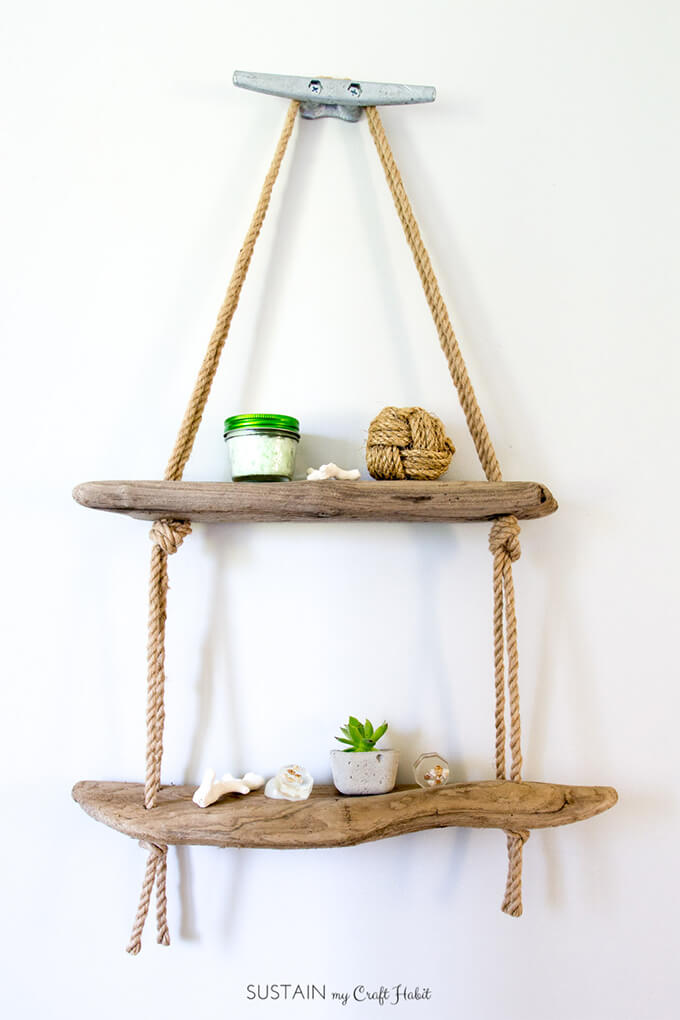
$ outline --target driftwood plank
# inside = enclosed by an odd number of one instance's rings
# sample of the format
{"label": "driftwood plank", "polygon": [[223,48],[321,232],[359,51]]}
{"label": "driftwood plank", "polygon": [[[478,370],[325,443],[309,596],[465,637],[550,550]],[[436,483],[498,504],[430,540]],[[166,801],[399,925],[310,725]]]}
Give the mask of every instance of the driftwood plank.
{"label": "driftwood plank", "polygon": [[418,787],[401,787],[387,795],[347,797],[328,786],[315,787],[309,800],[301,802],[276,801],[264,797],[261,790],[243,797],[231,795],[203,810],[191,801],[195,786],[168,786],[161,789],[157,806],[149,811],[143,807],[143,784],[84,781],[73,786],[73,797],[90,816],[133,838],[174,845],[190,844],[253,848],[319,848],[342,847],[423,830],[453,826],[528,829],[565,825],[597,815],[617,803],[617,793],[612,787],[572,786],[530,782],[489,781],[449,785],[438,790],[423,790]]}
{"label": "driftwood plank", "polygon": [[524,519],[543,517],[557,510],[557,503],[545,485],[532,482],[379,482],[297,481],[286,483],[240,483],[141,481],[98,481],[79,484],[73,491],[74,499],[83,506],[124,514],[144,520],[153,520],[163,517],[208,522],[231,521],[291,521],[332,520],[428,522],[486,521],[508,514]]}

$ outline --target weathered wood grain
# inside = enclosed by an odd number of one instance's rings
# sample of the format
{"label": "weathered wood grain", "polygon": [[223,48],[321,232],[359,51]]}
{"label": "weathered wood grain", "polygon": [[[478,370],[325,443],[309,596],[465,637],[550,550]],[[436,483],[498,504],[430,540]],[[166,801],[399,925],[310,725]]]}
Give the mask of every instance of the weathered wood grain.
{"label": "weathered wood grain", "polygon": [[448,785],[436,791],[405,786],[385,795],[348,797],[327,786],[315,787],[309,800],[301,802],[276,801],[264,797],[261,790],[243,797],[234,794],[203,810],[191,801],[195,786],[162,787],[157,806],[149,811],[143,807],[143,784],[90,781],[82,781],[73,786],[73,797],[90,816],[133,838],[174,845],[194,844],[230,847],[290,849],[343,847],[427,829],[460,826],[480,828],[529,829],[564,825],[597,815],[617,803],[617,792],[611,787],[571,786],[531,782],[489,781]]}
{"label": "weathered wood grain", "polygon": [[487,521],[509,513],[523,519],[544,517],[557,510],[557,503],[545,485],[532,482],[388,482],[297,481],[286,483],[245,483],[138,481],[96,481],[79,484],[73,491],[73,498],[83,506],[119,513],[146,520],[166,517],[206,522],[331,520],[429,522]]}

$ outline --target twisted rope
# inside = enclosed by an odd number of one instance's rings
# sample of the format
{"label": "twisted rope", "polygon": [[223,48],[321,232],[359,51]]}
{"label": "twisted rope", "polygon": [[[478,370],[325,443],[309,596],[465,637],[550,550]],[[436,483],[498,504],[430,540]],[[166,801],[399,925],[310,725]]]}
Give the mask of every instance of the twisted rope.
{"label": "twisted rope", "polygon": [[171,455],[164,476],[166,480],[179,480],[188,461],[213,381],[221,353],[225,343],[258,237],[268,209],[273,188],[292,132],[299,106],[299,102],[293,101],[289,106],[283,128],[254,213],[236,262],[218,317]]}
{"label": "twisted rope", "polygon": [[[369,106],[366,110],[370,130],[408,243],[410,248],[473,442],[488,481],[502,481],[501,470],[454,332],[453,327],[398,168],[377,109]],[[505,658],[507,653],[507,687],[510,715],[511,780],[520,782],[522,765],[518,675],[517,633],[512,565],[520,556],[519,527],[516,517],[506,516],[495,521],[490,531],[489,544],[493,557],[493,608],[495,699],[495,766],[497,779],[506,779]],[[530,833],[524,830],[517,832],[507,831],[508,875],[502,910],[514,917],[522,914],[521,888],[522,849]]]}
{"label": "twisted rope", "polygon": [[140,847],[149,851],[138,907],[126,951],[132,955],[137,955],[141,949],[141,937],[148,912],[151,894],[155,883],[157,887],[157,923],[158,929],[157,942],[168,946],[170,942],[166,918],[165,881],[167,862],[167,846],[140,842]]}
{"label": "twisted rope", "polygon": [[[180,481],[191,452],[253,253],[270,202],[271,196],[292,131],[299,106],[298,102],[290,102],[283,128],[254,213],[236,262],[226,293],[164,475],[168,481]],[[146,809],[154,808],[160,787],[164,721],[165,654],[168,578],[167,559],[177,551],[191,531],[191,522],[167,519],[155,521],[149,534],[153,543],[150,572],[147,657],[147,722],[146,775],[144,800]],[[167,846],[150,845],[139,904],[127,950],[134,955],[140,951],[142,930],[148,913],[152,888],[156,884],[158,943],[170,945],[167,917],[166,879],[167,871]]]}
{"label": "twisted rope", "polygon": [[480,408],[478,403],[435,275],[399,171],[376,107],[367,107],[366,111],[370,130],[408,243],[414,260],[448,365],[480,462],[489,481],[502,481],[501,470]]}
{"label": "twisted rope", "polygon": [[[501,481],[501,471],[422,238],[376,108],[367,108],[368,123],[406,236],[477,453],[488,481]],[[494,559],[494,650],[496,689],[496,773],[499,778],[505,777],[505,697],[504,652],[507,647],[510,718],[511,779],[521,781],[521,769],[517,643],[511,563],[520,556],[517,520],[511,516],[496,521],[491,529],[490,544]],[[180,480],[191,452],[225,342],[297,114],[299,104],[292,101],[248,231],[239,255],[164,476],[166,480]],[[167,557],[175,553],[191,530],[190,522],[165,519],[155,522],[150,532],[153,543],[150,575],[147,704],[147,775],[145,787],[145,806],[152,809],[159,793],[164,719],[164,646],[168,586]],[[140,951],[142,932],[148,911],[152,889],[156,884],[158,941],[169,945],[166,892],[167,846],[150,845],[142,890],[128,948],[133,955]],[[521,912],[521,875],[522,849],[529,833],[507,831],[509,867],[503,910],[517,917]]]}
{"label": "twisted rope", "polygon": [[150,571],[147,659],[147,709],[146,714],[147,736],[145,797],[145,806],[148,810],[154,806],[159,789],[163,745],[165,668],[165,628],[167,613],[168,572],[167,565],[168,556],[174,554],[191,531],[191,522],[162,519],[153,524],[150,534],[153,545]]}
{"label": "twisted rope", "polygon": [[506,831],[507,850],[509,862],[505,892],[501,908],[503,912],[513,917],[520,917],[523,911],[522,900],[522,861],[523,847],[530,835],[529,830],[519,830],[517,831]]}
{"label": "twisted rope", "polygon": [[169,946],[170,942],[169,928],[167,922],[167,898],[166,891],[167,869],[167,846],[159,859],[156,872],[156,905],[157,939],[158,944]]}
{"label": "twisted rope", "polygon": [[512,563],[519,559],[521,552],[519,540],[520,529],[517,519],[511,515],[497,519],[493,524],[489,536],[489,547],[493,557],[493,596],[494,648],[496,745],[495,752],[496,779],[504,779],[506,775],[505,746],[505,661],[506,644],[508,663],[507,682],[510,707],[510,733],[511,767],[510,778],[515,781],[520,780],[522,760],[521,754],[518,674],[519,670]]}
{"label": "twisted rope", "polygon": [[[520,528],[515,516],[506,516],[496,520],[492,526],[489,537],[489,547],[493,557],[493,607],[496,739],[495,750],[496,779],[506,779],[506,746],[505,697],[506,686],[505,661],[507,654],[507,688],[509,705],[510,751],[510,780],[521,783],[522,762],[519,687],[519,662],[517,644],[517,631],[512,563],[517,561],[521,554],[519,538]],[[502,905],[502,911],[517,918],[522,914],[522,848],[530,834],[527,830],[515,831],[506,831],[508,859],[508,873],[505,894]]]}

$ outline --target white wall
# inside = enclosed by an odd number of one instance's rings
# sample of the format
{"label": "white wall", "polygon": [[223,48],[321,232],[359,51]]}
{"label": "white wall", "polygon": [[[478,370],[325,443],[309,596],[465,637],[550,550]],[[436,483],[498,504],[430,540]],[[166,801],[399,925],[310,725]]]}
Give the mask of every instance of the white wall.
{"label": "white wall", "polygon": [[[3,629],[3,1014],[12,1018],[336,1016],[338,1003],[249,1003],[247,982],[325,982],[329,991],[401,983],[432,987],[432,1001],[401,1007],[400,1015],[528,1020],[670,1020],[677,996],[677,542],[678,212],[678,8],[671,2],[457,2],[295,5],[61,0],[15,4],[3,14],[2,244]],[[145,637],[148,529],[139,522],[86,512],[70,501],[71,485],[90,478],[160,477],[283,118],[286,103],[231,88],[235,68],[436,84],[434,106],[384,112],[385,122],[442,284],[506,477],[544,480],[561,502],[556,517],[523,525],[523,556],[517,568],[526,778],[617,785],[621,803],[601,819],[533,835],[525,853],[525,916],[518,922],[499,913],[505,869],[503,836],[497,832],[442,830],[346,850],[280,853],[193,848],[169,855],[170,951],[156,946],[150,924],[138,959],[123,953],[145,860],[135,843],[88,819],[69,799],[78,778],[140,779],[144,768]],[[294,758],[325,780],[332,735],[348,711],[388,718],[405,763],[432,746],[449,756],[460,779],[493,775],[490,559],[485,526],[326,525],[200,527],[171,564],[165,781],[197,781],[204,767],[271,770]],[[442,416],[459,448],[449,477],[481,477],[365,123],[299,123],[186,478],[225,478],[224,414],[262,407],[300,415],[307,437],[299,466],[328,457],[358,463],[369,419],[385,404],[419,403]]]}

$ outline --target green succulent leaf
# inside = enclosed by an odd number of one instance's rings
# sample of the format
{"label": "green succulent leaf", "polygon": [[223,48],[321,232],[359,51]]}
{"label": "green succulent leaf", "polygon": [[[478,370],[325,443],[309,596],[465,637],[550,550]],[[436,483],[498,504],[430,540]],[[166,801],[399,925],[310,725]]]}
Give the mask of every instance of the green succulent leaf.
{"label": "green succulent leaf", "polygon": [[349,716],[349,722],[339,728],[343,736],[334,738],[339,742],[349,745],[342,750],[346,752],[364,752],[373,750],[377,742],[387,730],[388,726],[386,722],[376,729],[368,718],[362,724],[356,716]]}
{"label": "green succulent leaf", "polygon": [[384,735],[388,728],[388,724],[385,722],[374,731],[373,736],[373,742],[376,743]]}
{"label": "green succulent leaf", "polygon": [[350,735],[356,747],[362,743],[362,736],[358,728],[354,725],[350,725]]}

